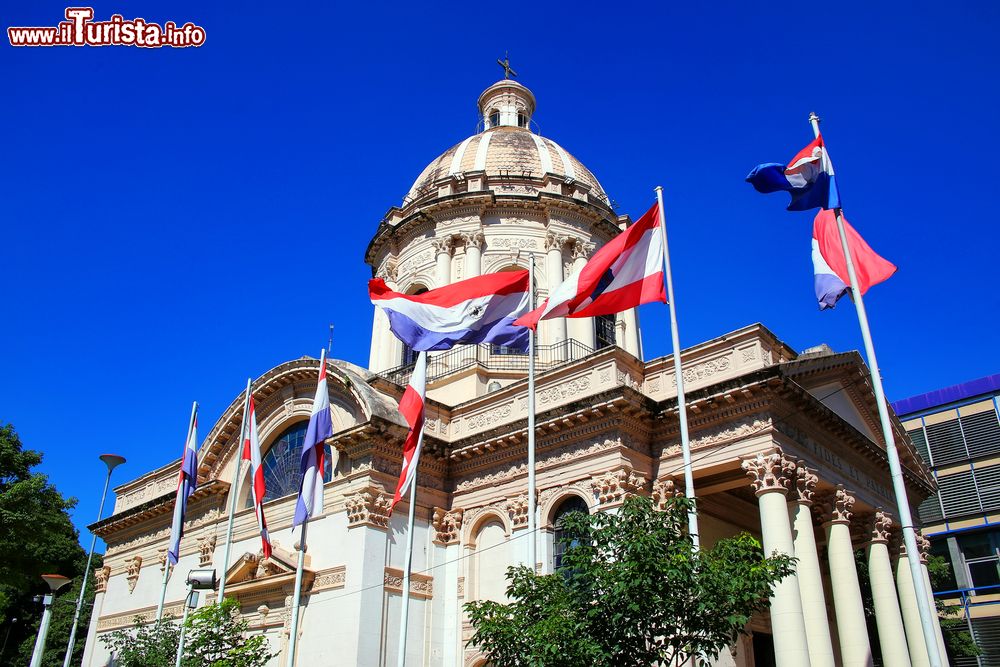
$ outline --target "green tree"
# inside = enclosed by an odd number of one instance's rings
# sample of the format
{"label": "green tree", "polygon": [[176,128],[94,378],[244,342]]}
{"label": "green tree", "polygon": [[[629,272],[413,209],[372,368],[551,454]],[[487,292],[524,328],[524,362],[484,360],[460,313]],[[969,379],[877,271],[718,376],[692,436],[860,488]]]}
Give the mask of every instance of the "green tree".
{"label": "green tree", "polygon": [[475,632],[469,644],[481,649],[495,667],[576,667],[582,664],[598,667],[647,667],[652,664],[679,665],[692,658],[705,665],[736,640],[754,613],[766,609],[773,585],[793,572],[793,559],[780,553],[766,558],[758,541],[745,533],[695,553],[686,529],[691,501],[682,497],[670,500],[663,511],[655,509],[650,499],[633,495],[616,513],[569,513],[561,523],[567,548],[558,573],[538,576],[526,567],[511,567],[507,572],[509,605],[485,600],[465,605]]}
{"label": "green tree", "polygon": [[[983,653],[969,633],[965,618],[959,617],[960,605],[947,605],[942,598],[936,597],[935,602],[937,611],[949,658],[953,663],[956,657],[974,657]],[[951,583],[951,566],[945,558],[935,555],[930,555],[928,562],[928,570],[933,590],[949,590],[948,584]]]}
{"label": "green tree", "polygon": [[[86,553],[79,543],[79,536],[70,519],[69,512],[76,504],[75,499],[64,497],[48,480],[47,476],[34,470],[43,461],[40,452],[25,449],[12,424],[0,424],[0,627],[5,635],[10,628],[10,635],[0,664],[11,662],[26,664],[30,658],[42,612],[41,606],[32,600],[35,596],[49,591],[40,578],[42,574],[57,573],[72,578],[74,583],[55,596],[44,664],[61,666],[82,574],[86,561]],[[90,585],[80,625],[84,628],[89,621],[90,604],[94,596]],[[82,658],[83,642],[78,642],[74,653],[76,661]]]}
{"label": "green tree", "polygon": [[[263,667],[275,654],[271,653],[266,639],[262,634],[250,634],[248,622],[239,614],[239,603],[228,597],[223,602],[204,606],[191,614],[186,623],[184,654],[181,667]],[[175,663],[181,625],[169,620],[144,624],[138,616],[133,627],[112,632],[101,639],[115,657],[118,667],[172,667]]]}

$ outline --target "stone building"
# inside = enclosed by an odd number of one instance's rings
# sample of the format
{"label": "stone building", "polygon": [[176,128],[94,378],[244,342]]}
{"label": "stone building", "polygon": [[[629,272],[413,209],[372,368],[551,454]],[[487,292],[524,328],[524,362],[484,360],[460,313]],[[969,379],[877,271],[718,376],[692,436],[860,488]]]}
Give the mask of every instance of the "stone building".
{"label": "stone building", "polygon": [[[614,317],[543,322],[540,332],[537,387],[538,535],[528,535],[526,481],[527,357],[503,348],[481,344],[432,355],[429,364],[425,452],[420,461],[407,664],[439,666],[483,665],[484,659],[465,644],[471,635],[462,604],[475,599],[503,599],[506,565],[524,561],[529,539],[538,539],[541,571],[551,572],[561,555],[555,544],[559,516],[568,509],[609,510],[631,493],[662,499],[683,490],[672,358],[644,360],[637,316],[630,312]],[[906,640],[916,632],[914,589],[901,579],[897,595],[890,477],[867,370],[857,353],[796,352],[758,323],[682,351],[703,545],[745,530],[761,536],[767,549],[780,549],[799,557],[798,573],[777,586],[770,613],[755,618],[721,665],[870,665],[871,647],[853,551],[868,545],[882,651],[887,665],[911,665]],[[400,205],[387,211],[363,259],[397,291],[414,293],[480,274],[535,266],[540,299],[630,221],[616,214],[596,176],[557,143],[533,131],[534,95],[520,83],[502,79],[479,96],[482,128],[429,163]],[[395,665],[406,508],[387,516],[406,428],[395,409],[414,359],[375,312],[369,369],[333,359],[327,363],[333,425],[323,515],[310,524],[298,653],[299,665]],[[289,536],[298,479],[298,459],[317,381],[318,360],[300,357],[257,377],[254,385],[268,491],[265,513],[277,545],[273,557],[262,559],[246,482],[240,486],[232,563],[222,574],[226,508],[238,458],[243,396],[235,396],[200,448],[200,486],[189,505],[187,530],[166,596],[168,613],[179,613],[188,569],[216,566],[255,631],[264,634],[285,665],[296,554]],[[92,527],[108,544],[87,642],[85,665],[106,665],[110,659],[99,636],[153,614],[159,597],[178,463],[173,463],[119,486],[114,514]],[[934,481],[897,422],[905,479],[915,505],[934,491]],[[920,647],[910,643],[914,666],[921,664]]]}

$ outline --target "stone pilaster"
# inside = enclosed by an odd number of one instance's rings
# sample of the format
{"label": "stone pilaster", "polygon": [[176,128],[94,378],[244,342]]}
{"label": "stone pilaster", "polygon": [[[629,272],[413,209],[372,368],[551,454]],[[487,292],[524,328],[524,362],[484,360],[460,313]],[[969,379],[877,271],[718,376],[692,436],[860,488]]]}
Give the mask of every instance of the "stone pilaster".
{"label": "stone pilaster", "polygon": [[[796,480],[796,463],[785,456],[779,450],[760,454],[741,463],[758,498],[763,548],[767,555],[777,552],[794,557],[794,546],[786,497]],[[802,603],[797,575],[792,574],[776,584],[772,595],[770,613],[777,667],[811,667]]]}
{"label": "stone pilaster", "polygon": [[794,543],[795,555],[798,560],[796,567],[809,650],[812,667],[835,667],[835,663],[821,569],[819,561],[813,522],[812,509],[818,476],[804,466],[799,466],[796,471],[794,502],[788,503],[794,530]]}
{"label": "stone pilaster", "polygon": [[[549,232],[545,239],[545,248],[546,252],[545,269],[548,293],[551,295],[556,288],[561,284],[564,278],[562,251],[568,239]],[[548,330],[546,344],[556,344],[565,340],[567,336],[566,319],[561,317],[546,321]]]}
{"label": "stone pilaster", "polygon": [[874,664],[868,636],[863,604],[854,555],[850,526],[855,498],[840,485],[828,500],[828,512],[826,525],[829,567],[843,667],[866,667]]}

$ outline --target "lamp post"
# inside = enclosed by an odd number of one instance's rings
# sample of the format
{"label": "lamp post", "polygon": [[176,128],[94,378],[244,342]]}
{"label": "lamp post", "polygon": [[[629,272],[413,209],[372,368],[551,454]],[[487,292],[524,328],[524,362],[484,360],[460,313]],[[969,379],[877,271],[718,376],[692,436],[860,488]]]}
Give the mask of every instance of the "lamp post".
{"label": "lamp post", "polygon": [[56,574],[42,575],[42,579],[49,585],[50,592],[42,597],[43,609],[43,614],[39,630],[30,663],[30,667],[40,667],[43,655],[46,638],[48,631],[51,618],[51,606],[54,594],[70,582],[69,578]]}
{"label": "lamp post", "polygon": [[[64,660],[63,667],[70,667],[74,648],[77,630],[93,556],[96,545],[97,535],[93,534],[92,541],[75,610],[68,644]],[[102,454],[99,458],[108,467],[97,521],[102,519],[105,502],[112,472],[118,466],[125,462],[126,458],[113,454]]]}
{"label": "lamp post", "polygon": [[216,586],[216,573],[214,569],[196,569],[190,571],[186,582],[188,586],[188,593],[186,598],[182,620],[178,646],[175,661],[175,667],[180,667],[184,651],[185,642],[186,622],[188,618],[189,610],[196,607],[198,602],[199,590],[214,590]]}

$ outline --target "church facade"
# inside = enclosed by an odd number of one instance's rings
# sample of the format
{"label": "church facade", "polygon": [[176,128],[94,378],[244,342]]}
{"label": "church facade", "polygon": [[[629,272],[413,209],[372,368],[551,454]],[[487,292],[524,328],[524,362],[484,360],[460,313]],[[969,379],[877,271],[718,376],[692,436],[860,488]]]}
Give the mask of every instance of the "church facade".
{"label": "church facade", "polygon": [[[506,567],[526,560],[528,540],[537,539],[540,572],[551,572],[559,564],[559,516],[568,510],[607,511],[631,494],[648,494],[659,502],[684,491],[672,358],[644,360],[637,314],[629,311],[616,317],[544,321],[539,329],[537,403],[538,533],[527,532],[527,356],[495,345],[468,346],[430,355],[425,439],[418,477],[407,665],[481,666],[485,658],[467,644],[472,632],[462,606],[471,600],[504,599]],[[703,546],[746,530],[799,559],[796,574],[777,585],[770,612],[754,619],[743,636],[719,661],[721,665],[794,667],[871,664],[872,646],[879,644],[885,665],[926,665],[913,591],[893,528],[890,475],[867,369],[857,353],[834,354],[825,347],[799,354],[757,323],[686,349],[682,355]],[[389,210],[364,254],[365,262],[396,291],[414,294],[472,276],[533,266],[540,299],[631,221],[617,214],[595,175],[557,143],[533,131],[534,95],[521,84],[505,78],[480,95],[481,129],[429,163],[400,205]],[[407,502],[388,515],[407,429],[396,408],[416,356],[392,336],[383,313],[375,311],[368,369],[335,359],[326,362],[334,434],[328,441],[324,514],[310,523],[298,630],[297,665],[380,665],[396,664]],[[268,638],[278,666],[287,663],[296,554],[290,535],[301,449],[318,375],[318,360],[304,357],[281,364],[255,380],[254,390],[268,492],[264,508],[275,549],[263,559],[247,479],[240,483],[231,563],[222,571],[226,522],[239,460],[243,395],[236,396],[200,446],[198,490],[189,502],[186,533],[166,591],[166,614],[180,616],[188,570],[214,566],[254,631]],[[96,573],[97,592],[83,665],[109,665],[112,660],[100,636],[154,615],[161,591],[178,466],[176,462],[117,487],[114,514],[91,527],[108,544],[104,564]],[[908,490],[914,506],[935,490],[933,480],[899,423],[895,423]],[[872,628],[866,622],[854,551],[865,546],[877,616]]]}

